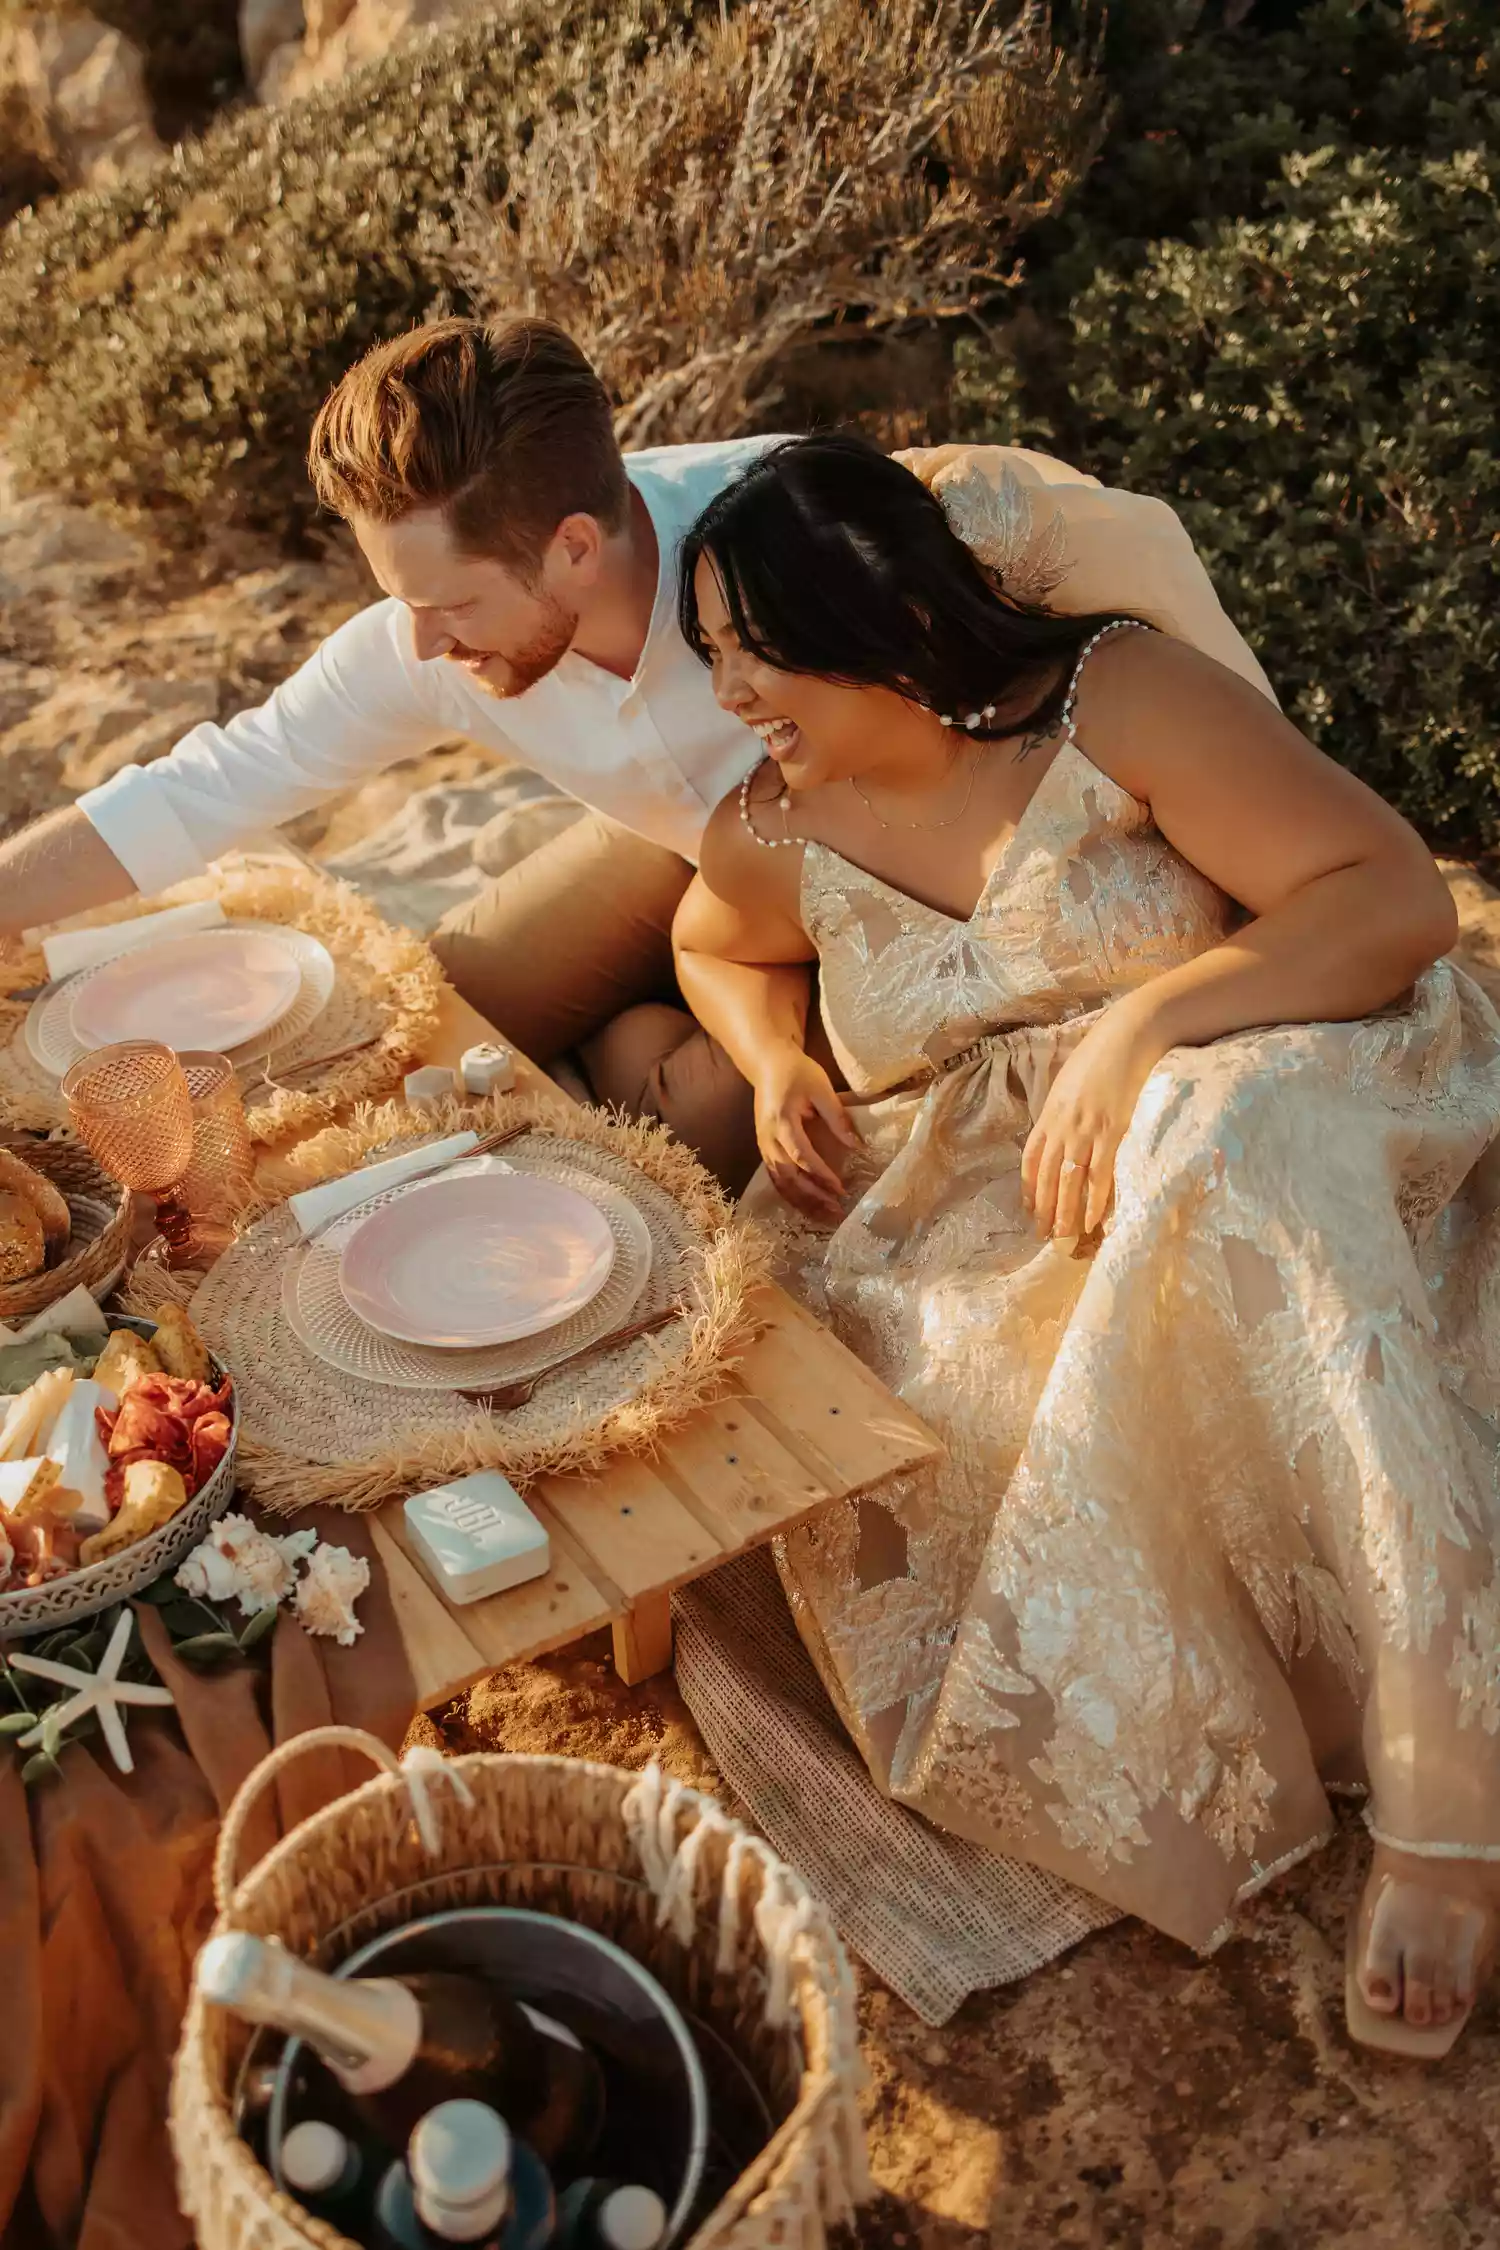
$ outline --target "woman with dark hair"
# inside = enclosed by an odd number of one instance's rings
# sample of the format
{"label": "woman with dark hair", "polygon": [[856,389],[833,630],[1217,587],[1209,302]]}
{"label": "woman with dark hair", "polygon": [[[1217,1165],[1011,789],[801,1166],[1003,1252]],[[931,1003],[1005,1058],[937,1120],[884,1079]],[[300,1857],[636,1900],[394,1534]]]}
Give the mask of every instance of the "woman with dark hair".
{"label": "woman with dark hair", "polygon": [[[819,437],[764,455],[699,518],[683,555],[682,626],[766,756],[713,818],[676,929],[683,991],[753,1085],[766,1174],[749,1201],[777,1218],[788,1281],[947,1440],[948,1461],[823,1515],[778,1552],[800,1632],[880,1789],[960,1835],[1046,1868],[1201,1949],[1221,1939],[1237,1904],[1331,1833],[1327,1787],[1366,1787],[1375,1849],[1345,1988],[1357,2036],[1428,2053],[1452,2044],[1495,1940],[1500,1864],[1500,1021],[1445,953],[1457,934],[1450,897],[1424,845],[1389,807],[1308,744],[1258,692],[1190,648],[1123,617],[1063,619],[1007,598],[973,477],[938,497],[858,440]],[[795,982],[780,1005],[741,967],[816,961],[844,1100],[805,1050]]]}

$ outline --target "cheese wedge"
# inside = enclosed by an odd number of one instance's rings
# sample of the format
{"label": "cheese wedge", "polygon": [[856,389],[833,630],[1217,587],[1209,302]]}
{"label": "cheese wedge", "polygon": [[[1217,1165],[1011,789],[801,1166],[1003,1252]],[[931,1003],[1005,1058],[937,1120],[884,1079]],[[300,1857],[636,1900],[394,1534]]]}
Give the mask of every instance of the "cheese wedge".
{"label": "cheese wedge", "polygon": [[76,1528],[85,1533],[104,1528],[111,1517],[104,1490],[110,1460],[94,1419],[96,1406],[114,1406],[114,1396],[93,1380],[76,1380],[53,1425],[45,1456],[59,1467],[57,1504],[71,1509]]}
{"label": "cheese wedge", "polygon": [[43,1452],[53,1424],[65,1403],[75,1380],[71,1370],[58,1368],[43,1373],[23,1392],[13,1400],[0,1433],[0,1463],[11,1463]]}
{"label": "cheese wedge", "polygon": [[57,1465],[43,1456],[0,1463],[0,1503],[11,1515],[23,1518],[48,1499],[58,1481]]}

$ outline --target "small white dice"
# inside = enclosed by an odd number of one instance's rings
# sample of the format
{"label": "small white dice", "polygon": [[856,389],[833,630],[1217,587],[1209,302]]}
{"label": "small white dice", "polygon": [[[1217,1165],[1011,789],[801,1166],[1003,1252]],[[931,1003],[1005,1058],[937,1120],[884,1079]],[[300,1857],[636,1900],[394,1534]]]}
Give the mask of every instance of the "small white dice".
{"label": "small white dice", "polygon": [[461,1606],[546,1574],[551,1562],[548,1534],[503,1474],[483,1470],[408,1499],[403,1512],[412,1544],[439,1589],[450,1602]]}

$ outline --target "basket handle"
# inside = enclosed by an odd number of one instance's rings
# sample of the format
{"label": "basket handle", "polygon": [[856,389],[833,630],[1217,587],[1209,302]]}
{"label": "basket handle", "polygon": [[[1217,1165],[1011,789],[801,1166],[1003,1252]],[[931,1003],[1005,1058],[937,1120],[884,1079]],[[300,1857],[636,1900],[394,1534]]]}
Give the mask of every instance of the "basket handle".
{"label": "basket handle", "polygon": [[224,1816],[214,1857],[213,1884],[216,1909],[221,1918],[226,1916],[239,1879],[238,1860],[245,1824],[268,1783],[286,1766],[308,1750],[342,1746],[362,1752],[388,1775],[401,1772],[399,1759],[382,1740],[367,1731],[343,1724],[330,1724],[295,1735],[270,1751],[243,1781]]}

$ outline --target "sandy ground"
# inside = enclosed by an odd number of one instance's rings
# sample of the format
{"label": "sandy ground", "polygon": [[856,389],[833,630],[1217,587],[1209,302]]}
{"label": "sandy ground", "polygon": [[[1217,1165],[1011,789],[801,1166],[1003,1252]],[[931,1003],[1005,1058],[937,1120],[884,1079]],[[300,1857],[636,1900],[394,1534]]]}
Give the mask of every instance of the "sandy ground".
{"label": "sandy ground", "polygon": [[[1342,1929],[1358,1893],[1362,1839],[1352,1819],[1327,1851],[1286,1878],[1246,1915],[1242,1932],[1206,1965],[1135,1924],[1119,1924],[1022,1984],[973,1999],[941,2033],[925,2029],[869,1976],[860,1981],[871,2151],[878,2192],[860,2232],[878,2250],[951,2250],[976,2242],[1185,2250],[1309,2250],[1344,2242],[1370,2250],[1473,2250],[1500,2243],[1500,2006],[1492,1995],[1448,2064],[1426,2074],[1352,2051],[1341,2027]],[[62,801],[130,756],[153,756],[193,722],[254,703],[369,594],[347,554],[293,565],[248,546],[174,563],[76,514],[9,498],[0,467],[0,834]],[[669,1681],[630,1691],[613,1678],[604,1646],[588,1643],[560,1658],[494,1675],[424,1731],[453,1745],[571,1753],[638,1767],[655,1755],[675,1774],[725,1795],[703,1743]],[[486,761],[457,745],[348,795],[298,828],[312,850],[345,849],[427,781],[473,779]],[[1471,870],[1453,870],[1469,961],[1500,999],[1500,898]]]}
{"label": "sandy ground", "polygon": [[[1242,1931],[1207,1964],[1131,1921],[1106,1930],[1023,1983],[972,1998],[946,2028],[925,2028],[873,1978],[860,1971],[860,2013],[869,2083],[865,2103],[877,2197],[860,2224],[869,2250],[963,2250],[987,2240],[1004,2250],[1041,2244],[1133,2250],[1317,2250],[1336,2242],[1371,2250],[1479,2250],[1500,2240],[1500,2002],[1492,1994],[1447,2063],[1427,2073],[1353,2049],[1342,2028],[1343,1928],[1360,1890],[1363,1832],[1351,1816],[1329,1848],[1281,1881],[1245,1914]],[[679,1778],[733,1801],[669,1679],[628,1690],[614,1677],[602,1637],[561,1656],[494,1674],[419,1732],[435,1745],[585,1756],[636,1768],[654,1757]]]}

